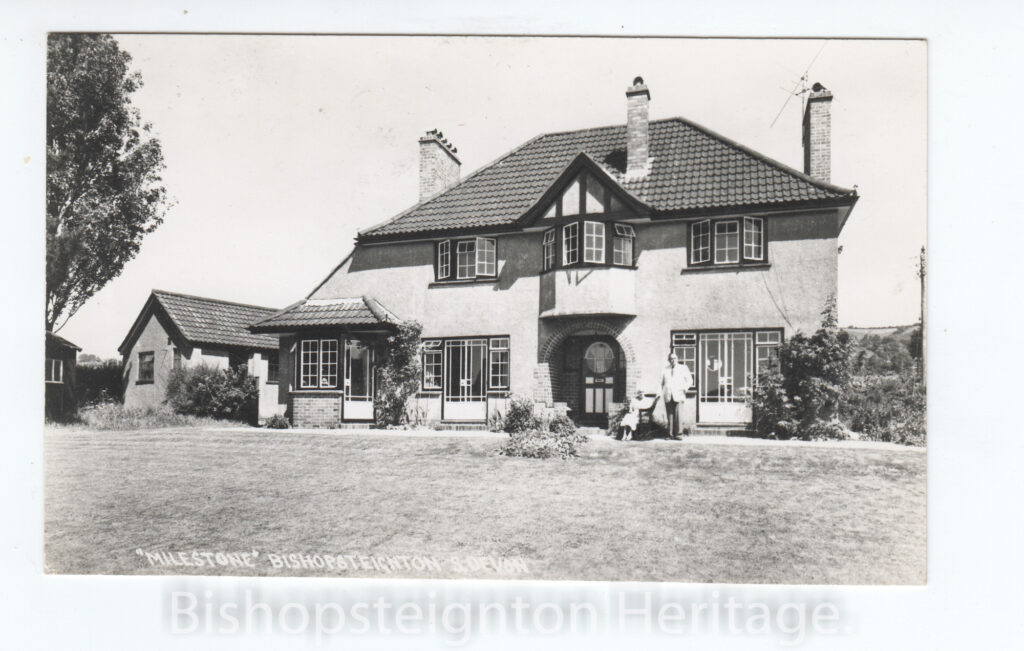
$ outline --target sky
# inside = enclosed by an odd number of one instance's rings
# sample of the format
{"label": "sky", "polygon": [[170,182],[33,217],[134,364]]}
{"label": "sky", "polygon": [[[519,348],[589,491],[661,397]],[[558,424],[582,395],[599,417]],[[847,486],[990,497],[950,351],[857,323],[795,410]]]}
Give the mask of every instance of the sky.
{"label": "sky", "polygon": [[840,238],[839,307],[841,325],[876,326],[917,322],[920,312],[920,285],[916,274],[919,249],[927,242],[927,47],[923,41],[867,40],[694,39],[172,35],[117,35],[145,83],[132,99],[163,145],[166,165],[164,184],[173,203],[160,227],[144,240],[139,255],[69,321],[60,333],[94,355],[111,357],[153,288],[281,308],[306,296],[351,249],[356,233],[415,204],[418,186],[418,136],[436,127],[459,148],[463,177],[540,133],[625,123],[625,88],[640,74],[651,90],[651,120],[681,115],[799,170],[802,166],[800,97],[791,94],[809,65],[808,85],[820,82],[832,91],[832,183],[857,188],[861,197]]}

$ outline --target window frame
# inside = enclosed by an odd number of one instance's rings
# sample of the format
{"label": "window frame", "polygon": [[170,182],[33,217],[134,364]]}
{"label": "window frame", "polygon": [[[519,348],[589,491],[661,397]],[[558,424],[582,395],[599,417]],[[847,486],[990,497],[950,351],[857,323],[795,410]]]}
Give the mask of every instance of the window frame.
{"label": "window frame", "polygon": [[437,280],[445,280],[451,277],[451,240],[443,240],[437,243],[435,265],[435,275]]}
{"label": "window frame", "polygon": [[711,255],[713,239],[712,234],[711,220],[706,219],[695,222],[691,224],[690,243],[690,261],[692,265],[707,264],[711,262]]}
{"label": "window frame", "polygon": [[[579,263],[579,221],[574,221],[562,225],[562,263],[563,267],[567,267],[575,265]],[[568,245],[571,239],[572,246]],[[572,229],[571,236],[569,230]]]}
{"label": "window frame", "polygon": [[[731,216],[719,218],[711,218],[690,222],[689,250],[687,267],[693,269],[718,267],[723,268],[764,265],[768,263],[769,244],[767,219],[760,216]],[[727,246],[727,238],[735,238],[735,246]],[[736,228],[735,232],[725,232],[730,228]]]}
{"label": "window frame", "polygon": [[[485,369],[482,380],[484,394],[495,393],[507,393],[511,388],[511,337],[507,334],[499,335],[481,335],[425,338],[421,340],[421,366],[420,391],[443,399],[449,370],[447,366],[448,362],[446,351],[449,342],[483,342]],[[427,362],[426,358],[428,354],[440,357],[439,367],[440,373],[437,377],[438,385],[434,386],[427,383]],[[504,377],[504,385],[500,384],[500,379]],[[498,372],[494,373],[497,365]],[[431,365],[436,363],[431,361]]]}
{"label": "window frame", "polygon": [[556,247],[557,235],[557,228],[551,228],[543,232],[542,241],[542,271],[548,271],[555,268],[557,257]]}
{"label": "window frame", "polygon": [[496,238],[488,237],[477,237],[475,240],[475,276],[478,278],[491,278],[496,277],[497,271]]}
{"label": "window frame", "polygon": [[[764,219],[760,217],[743,216],[742,250],[741,255],[742,259],[748,261],[764,261]],[[748,242],[748,234],[756,237],[756,242]],[[751,252],[748,255],[748,246]],[[756,230],[752,227],[756,225]]]}
{"label": "window frame", "polygon": [[[714,221],[712,232],[713,234],[713,261],[715,265],[732,264],[739,264],[742,258],[741,253],[742,250],[740,221],[736,219],[723,219]],[[724,240],[730,236],[735,236],[735,246],[720,246],[719,241],[720,234]],[[719,259],[720,250],[725,255],[734,251],[735,259]],[[731,227],[736,230],[732,233],[724,232],[719,232],[725,227]]]}
{"label": "window frame", "polygon": [[46,365],[45,363],[44,379],[46,384],[64,384],[63,377],[63,360],[58,358],[45,358]]}
{"label": "window frame", "polygon": [[[635,230],[631,224],[613,223],[614,233],[612,239],[612,265],[630,267],[634,266],[635,260],[635,241],[636,237]],[[628,244],[628,251],[620,251],[619,242],[624,242]],[[622,261],[620,261],[620,252],[622,255]]]}
{"label": "window frame", "polygon": [[266,384],[280,384],[280,356],[279,351],[275,351],[275,352],[267,356],[267,371]]}
{"label": "window frame", "polygon": [[[511,365],[510,352],[510,337],[492,337],[488,339],[488,373],[487,390],[509,390]],[[498,374],[494,371],[497,366],[499,370]],[[499,382],[503,376],[505,382]],[[502,365],[504,369],[502,373],[501,369]],[[496,376],[499,380],[495,380]]]}
{"label": "window frame", "polygon": [[[605,223],[599,221],[583,220],[583,262],[586,264],[596,264],[601,265],[605,264],[606,252]],[[592,242],[592,246],[588,244],[588,240]],[[590,232],[592,228],[594,232]]]}
{"label": "window frame", "polygon": [[436,282],[464,283],[480,280],[492,280],[497,277],[499,265],[497,250],[497,238],[488,236],[477,236],[473,237],[453,238],[438,241],[435,246],[434,266]]}
{"label": "window frame", "polygon": [[[151,384],[155,382],[155,351],[138,351],[138,364],[136,384]],[[143,369],[148,368],[147,378],[143,376]],[[144,364],[144,356],[149,362]]]}
{"label": "window frame", "polygon": [[[338,338],[313,337],[298,339],[298,354],[296,360],[297,388],[301,390],[338,390],[341,365],[341,346]],[[325,373],[325,367],[333,367],[333,373]],[[332,344],[332,350],[326,350],[325,344]],[[333,376],[333,383],[323,381]],[[313,378],[313,383],[308,382],[306,378]],[[308,369],[316,372],[314,374],[308,373]],[[306,344],[313,344],[308,350]],[[306,358],[307,353],[311,355],[311,359]],[[331,362],[327,355],[334,357]]]}
{"label": "window frame", "polygon": [[[422,341],[421,366],[421,391],[439,392],[443,391],[444,373],[444,352],[443,341],[439,339],[431,339]],[[436,381],[433,381],[434,376],[431,370],[432,383],[428,386],[428,368],[434,369],[435,365],[437,369]],[[437,357],[436,361],[427,359],[428,355]]]}

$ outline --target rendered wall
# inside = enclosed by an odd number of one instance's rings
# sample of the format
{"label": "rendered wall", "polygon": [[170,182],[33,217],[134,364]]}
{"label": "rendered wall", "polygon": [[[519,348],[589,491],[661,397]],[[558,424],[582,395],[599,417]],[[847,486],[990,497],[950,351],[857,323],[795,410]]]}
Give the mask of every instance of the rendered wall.
{"label": "rendered wall", "polygon": [[629,357],[625,390],[657,391],[672,331],[782,327],[787,337],[798,331],[811,332],[818,327],[827,297],[836,293],[838,218],[834,210],[767,217],[765,221],[768,265],[737,269],[690,269],[687,265],[688,225],[683,221],[637,224],[636,317],[569,316],[541,320],[541,232],[502,235],[498,239],[498,281],[462,284],[434,282],[433,242],[420,242],[358,247],[350,259],[316,291],[312,298],[332,298],[371,295],[401,317],[419,320],[424,326],[424,337],[511,336],[511,392],[550,402],[549,341],[566,335],[567,329],[614,335]]}

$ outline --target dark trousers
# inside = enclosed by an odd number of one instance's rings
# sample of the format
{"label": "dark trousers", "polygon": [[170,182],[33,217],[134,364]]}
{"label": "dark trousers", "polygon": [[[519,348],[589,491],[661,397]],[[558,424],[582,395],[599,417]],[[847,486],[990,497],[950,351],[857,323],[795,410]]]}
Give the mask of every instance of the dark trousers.
{"label": "dark trousers", "polygon": [[665,405],[668,429],[669,436],[677,436],[681,433],[683,409],[683,402],[667,401]]}

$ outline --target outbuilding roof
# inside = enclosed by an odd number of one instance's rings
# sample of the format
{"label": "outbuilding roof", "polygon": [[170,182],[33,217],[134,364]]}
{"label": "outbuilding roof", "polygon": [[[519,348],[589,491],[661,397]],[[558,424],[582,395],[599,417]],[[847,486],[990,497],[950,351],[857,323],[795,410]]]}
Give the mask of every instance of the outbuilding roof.
{"label": "outbuilding roof", "polygon": [[276,309],[157,290],[153,290],[148,300],[119,349],[123,355],[132,345],[153,312],[159,310],[163,312],[184,339],[190,344],[248,348],[262,350],[276,350],[279,344],[277,337],[251,333],[248,328],[250,324],[274,313]]}
{"label": "outbuilding roof", "polygon": [[681,117],[649,122],[651,164],[647,176],[633,180],[625,176],[626,150],[626,125],[621,125],[547,134],[533,139],[457,183],[452,188],[422,202],[391,219],[358,234],[361,242],[428,235],[432,232],[509,227],[532,208],[572,161],[584,153],[603,167],[631,196],[648,208],[652,216],[723,211],[853,204],[857,191],[822,182]]}
{"label": "outbuilding roof", "polygon": [[261,333],[293,331],[297,329],[334,326],[353,327],[369,327],[399,323],[400,319],[371,296],[328,299],[305,299],[279,311],[261,320],[250,327],[251,332]]}

